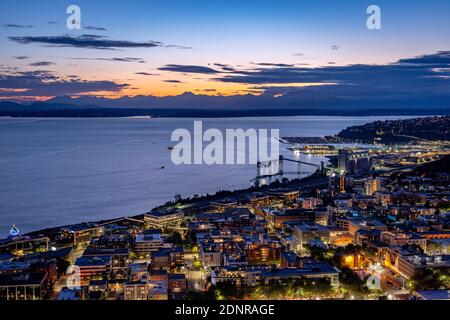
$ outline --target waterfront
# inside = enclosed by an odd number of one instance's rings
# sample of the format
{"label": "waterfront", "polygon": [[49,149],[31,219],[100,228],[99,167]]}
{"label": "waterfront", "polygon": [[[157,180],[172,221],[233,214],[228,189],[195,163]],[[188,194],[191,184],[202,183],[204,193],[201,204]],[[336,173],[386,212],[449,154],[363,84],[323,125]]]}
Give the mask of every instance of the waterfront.
{"label": "waterfront", "polygon": [[[198,165],[176,166],[170,162],[170,152],[167,148],[174,144],[170,140],[171,131],[178,128],[192,129],[194,119],[157,118],[149,119],[104,118],[100,119],[22,119],[0,118],[0,238],[7,237],[11,224],[17,224],[23,232],[49,227],[87,221],[133,215],[144,212],[173,199],[176,194],[186,197],[214,192],[225,189],[229,190],[249,187],[256,174],[256,167],[249,165],[217,166]],[[280,136],[320,136],[336,134],[345,127],[382,119],[397,119],[402,117],[371,117],[361,118],[339,117],[269,117],[265,118],[225,118],[203,119],[204,126],[224,130],[228,128],[280,128]],[[319,164],[323,158],[303,155],[302,160]],[[305,173],[312,172],[316,168],[304,166]],[[281,153],[291,153],[283,147]]]}

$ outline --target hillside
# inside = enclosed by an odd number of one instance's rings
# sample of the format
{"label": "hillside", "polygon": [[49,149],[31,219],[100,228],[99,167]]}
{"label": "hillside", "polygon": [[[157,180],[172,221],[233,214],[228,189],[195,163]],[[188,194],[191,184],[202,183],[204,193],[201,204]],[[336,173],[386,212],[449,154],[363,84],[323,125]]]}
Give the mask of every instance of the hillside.
{"label": "hillside", "polygon": [[419,140],[441,141],[446,140],[450,141],[450,116],[438,116],[436,117],[428,117],[403,120],[385,121],[378,121],[359,126],[350,127],[341,131],[337,136],[344,141],[364,143],[380,143],[384,144],[407,143]]}
{"label": "hillside", "polygon": [[439,160],[424,164],[414,170],[417,174],[438,173],[446,173],[450,174],[450,155],[446,155],[448,156],[445,156]]}

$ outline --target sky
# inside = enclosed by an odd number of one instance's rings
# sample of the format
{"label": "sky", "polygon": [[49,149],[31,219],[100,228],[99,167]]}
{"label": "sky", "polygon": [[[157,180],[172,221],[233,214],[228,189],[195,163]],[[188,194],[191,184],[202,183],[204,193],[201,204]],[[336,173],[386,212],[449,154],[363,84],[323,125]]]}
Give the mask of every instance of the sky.
{"label": "sky", "polygon": [[[0,100],[23,101],[49,99],[56,96],[96,96],[113,98],[138,95],[171,96],[189,92],[196,94],[222,96],[247,94],[281,96],[290,93],[313,96],[353,96],[410,94],[423,96],[448,95],[450,76],[450,4],[449,0],[423,1],[416,0],[374,1],[349,0],[343,1],[257,0],[208,0],[120,1],[92,0],[83,1],[45,0],[0,0]],[[69,15],[65,11],[69,5],[78,5],[81,10],[81,30],[69,30],[65,24]],[[369,30],[365,22],[369,16],[366,11],[369,5],[378,5],[381,10],[381,30]]]}

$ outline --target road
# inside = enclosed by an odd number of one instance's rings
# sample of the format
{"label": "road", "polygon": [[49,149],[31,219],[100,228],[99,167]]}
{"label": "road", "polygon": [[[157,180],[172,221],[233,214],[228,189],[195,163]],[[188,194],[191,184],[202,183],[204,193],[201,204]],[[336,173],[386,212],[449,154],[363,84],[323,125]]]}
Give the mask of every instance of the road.
{"label": "road", "polygon": [[197,290],[202,290],[205,288],[206,284],[206,280],[207,274],[203,268],[199,270],[195,269],[193,265],[193,264],[196,259],[198,259],[198,255],[193,253],[185,253],[186,275],[187,280],[188,282],[188,286],[190,289]]}
{"label": "road", "polygon": [[[56,300],[59,295],[61,291],[64,287],[67,287],[67,281],[70,275],[68,275],[64,273],[64,275],[56,282],[54,286],[54,290],[53,294],[51,298],[52,300]],[[81,257],[84,251],[84,249],[77,249],[79,250],[74,250],[69,254],[69,258],[70,266],[69,268],[73,266],[74,262],[80,257]]]}

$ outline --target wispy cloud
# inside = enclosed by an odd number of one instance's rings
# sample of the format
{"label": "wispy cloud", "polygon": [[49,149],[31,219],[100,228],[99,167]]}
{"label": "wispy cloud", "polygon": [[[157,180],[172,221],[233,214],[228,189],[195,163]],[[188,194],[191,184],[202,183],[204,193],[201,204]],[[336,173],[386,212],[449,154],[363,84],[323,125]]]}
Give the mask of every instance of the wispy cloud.
{"label": "wispy cloud", "polygon": [[83,30],[84,29],[92,31],[107,31],[107,29],[103,27],[90,26],[86,25],[88,26],[83,26]]}
{"label": "wispy cloud", "polygon": [[224,71],[231,72],[235,71],[237,70],[233,67],[227,64],[218,63],[214,63],[213,65],[220,68]]}
{"label": "wispy cloud", "polygon": [[138,72],[134,73],[137,75],[148,76],[156,76],[160,74],[157,74],[145,72]]}
{"label": "wispy cloud", "polygon": [[217,89],[195,89],[197,90],[193,90],[196,92],[217,92]]}
{"label": "wispy cloud", "polygon": [[3,24],[2,27],[7,28],[19,28],[23,29],[24,28],[28,29],[30,28],[34,28],[34,25],[30,25],[14,24]]}
{"label": "wispy cloud", "polygon": [[[217,81],[252,85],[256,85],[260,88],[275,90],[277,86],[279,90],[300,91],[305,97],[309,93],[314,95],[327,94],[342,97],[350,97],[355,100],[364,97],[387,96],[406,97],[412,99],[419,96],[430,95],[450,95],[450,51],[444,51],[434,54],[399,60],[394,63],[379,65],[354,65],[340,66],[331,64],[327,66],[314,68],[296,67],[279,67],[259,68],[252,70],[240,71],[234,74],[229,74],[213,79]],[[304,87],[303,85],[317,85],[314,87]]]}
{"label": "wispy cloud", "polygon": [[13,58],[17,60],[25,60],[31,58],[28,56],[14,56]]}
{"label": "wispy cloud", "polygon": [[278,67],[282,68],[285,67],[291,67],[295,66],[293,64],[275,63],[269,63],[265,62],[257,63],[252,62],[253,65],[261,66],[266,67]]}
{"label": "wispy cloud", "polygon": [[218,73],[220,72],[216,70],[208,67],[195,65],[186,65],[170,64],[163,67],[161,67],[157,70],[166,71],[176,72],[183,73],[189,73],[208,74],[213,74]]}
{"label": "wispy cloud", "polygon": [[76,57],[74,58],[69,58],[67,59],[74,60],[88,60],[101,61],[120,62],[126,62],[141,63],[145,63],[146,61],[144,59],[135,57],[123,57],[103,58],[90,58],[80,57]]}
{"label": "wispy cloud", "polygon": [[8,39],[14,42],[22,44],[39,44],[57,47],[69,47],[93,49],[106,49],[110,50],[128,48],[153,48],[157,47],[187,49],[188,47],[173,45],[169,45],[156,41],[139,42],[124,40],[112,40],[107,37],[98,35],[86,34],[85,35],[75,36],[68,35],[56,36],[31,36],[9,37]]}
{"label": "wispy cloud", "polygon": [[30,63],[29,66],[37,67],[41,67],[46,66],[54,65],[55,63],[47,61],[40,61],[38,62]]}
{"label": "wispy cloud", "polygon": [[30,72],[16,72],[12,74],[0,74],[0,89],[5,93],[2,95],[27,97],[48,96],[73,95],[101,92],[118,92],[130,86],[127,84],[104,80],[84,80],[75,77],[65,78],[58,76],[51,72],[39,70]]}

